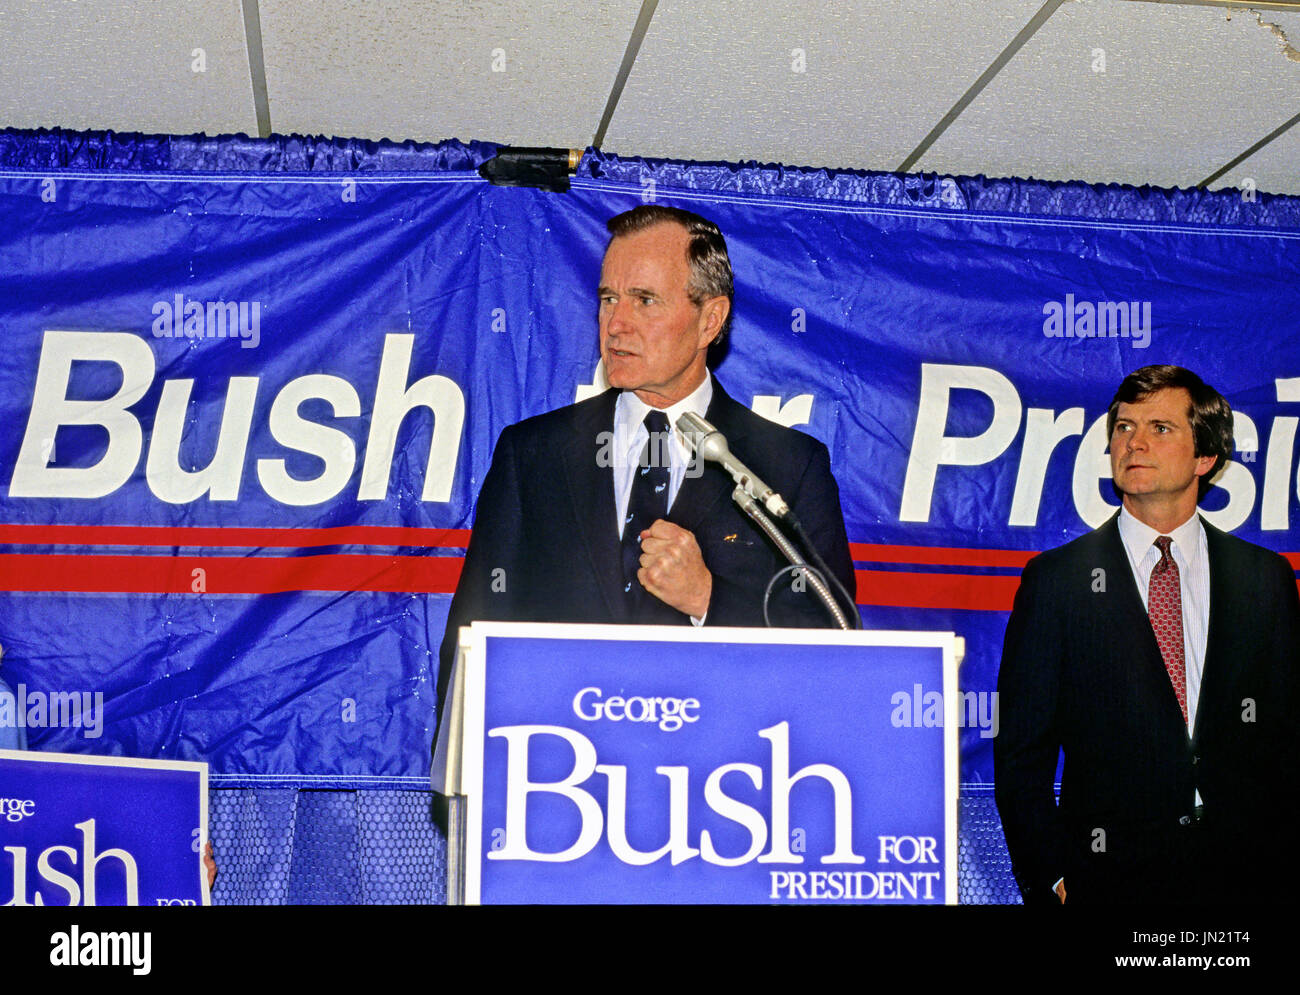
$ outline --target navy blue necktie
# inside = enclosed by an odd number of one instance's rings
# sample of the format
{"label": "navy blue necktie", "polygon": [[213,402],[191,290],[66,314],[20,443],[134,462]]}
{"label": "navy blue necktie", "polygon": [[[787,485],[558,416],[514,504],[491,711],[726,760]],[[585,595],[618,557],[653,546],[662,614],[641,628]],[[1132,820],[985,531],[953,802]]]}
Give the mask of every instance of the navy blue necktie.
{"label": "navy blue necktie", "polygon": [[650,435],[641,453],[631,488],[622,534],[622,556],[625,584],[624,590],[635,617],[653,610],[654,597],[644,590],[637,578],[641,553],[640,534],[657,520],[666,518],[668,510],[668,495],[670,478],[669,455],[672,439],[666,415],[660,410],[652,410],[645,415],[644,424]]}

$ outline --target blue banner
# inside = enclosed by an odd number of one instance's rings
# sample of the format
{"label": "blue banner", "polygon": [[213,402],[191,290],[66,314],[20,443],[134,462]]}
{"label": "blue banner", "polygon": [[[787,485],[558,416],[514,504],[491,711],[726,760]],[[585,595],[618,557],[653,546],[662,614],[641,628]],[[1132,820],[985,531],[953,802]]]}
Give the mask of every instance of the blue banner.
{"label": "blue banner", "polygon": [[[1221,391],[1237,410],[1237,455],[1204,503],[1213,523],[1299,559],[1296,440],[1300,406],[1300,215],[1285,198],[1117,192],[1111,205],[1095,188],[992,184],[652,163],[587,154],[568,194],[489,186],[466,149],[418,172],[416,152],[326,157],[285,144],[263,164],[237,142],[225,163],[200,143],[182,167],[159,145],[121,168],[92,168],[71,154],[0,170],[0,550],[0,630],[6,682],[29,693],[102,695],[97,733],[34,714],[25,729],[33,748],[209,761],[217,784],[426,785],[439,639],[492,447],[503,426],[599,389],[595,292],[608,217],[649,199],[705,213],[726,233],[737,281],[733,342],[716,375],[734,398],[828,443],[841,491],[865,621],[874,628],[954,630],[968,640],[962,689],[992,692],[1007,611],[1025,560],[1101,522],[1118,504],[1109,484],[1102,416],[1124,374],[1155,361],[1188,365]],[[990,739],[962,730],[964,781],[991,781]]]}
{"label": "blue banner", "polygon": [[721,629],[698,633],[659,627],[475,625],[465,660],[464,790],[469,800],[466,899],[488,903],[950,903],[956,900],[956,729],[964,717],[955,689],[954,640],[947,634],[775,632],[770,643],[751,630]]}
{"label": "blue banner", "polygon": [[100,905],[189,906],[209,904],[200,854],[207,835],[207,773],[203,764],[97,758],[0,750],[0,861],[0,905]]}

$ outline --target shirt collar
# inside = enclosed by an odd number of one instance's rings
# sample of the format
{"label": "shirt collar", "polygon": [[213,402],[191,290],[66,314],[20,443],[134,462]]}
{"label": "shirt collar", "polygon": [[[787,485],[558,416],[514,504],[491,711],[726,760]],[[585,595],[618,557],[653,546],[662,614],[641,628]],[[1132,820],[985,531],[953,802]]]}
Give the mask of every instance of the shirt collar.
{"label": "shirt collar", "polygon": [[[623,390],[616,401],[615,422],[616,432],[625,439],[631,439],[641,426],[647,413],[652,409],[631,390]],[[711,373],[706,373],[705,379],[690,395],[663,410],[678,442],[682,442],[680,434],[676,429],[677,420],[685,413],[692,412],[704,418],[713,395],[713,385]]]}
{"label": "shirt collar", "polygon": [[1140,563],[1154,550],[1159,555],[1154,545],[1156,538],[1166,534],[1172,538],[1174,547],[1185,564],[1192,563],[1199,554],[1200,547],[1204,539],[1204,532],[1199,515],[1194,511],[1187,521],[1168,533],[1161,533],[1137,519],[1125,507],[1121,507],[1118,519],[1118,526],[1122,540],[1132,563]]}

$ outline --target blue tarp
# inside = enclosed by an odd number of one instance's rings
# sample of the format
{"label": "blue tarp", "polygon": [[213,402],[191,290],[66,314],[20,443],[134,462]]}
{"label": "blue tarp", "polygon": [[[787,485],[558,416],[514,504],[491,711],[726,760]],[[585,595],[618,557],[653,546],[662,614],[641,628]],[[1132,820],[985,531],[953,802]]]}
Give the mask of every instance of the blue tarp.
{"label": "blue tarp", "polygon": [[[0,469],[0,630],[6,682],[33,692],[103,692],[102,734],[74,726],[28,728],[34,748],[209,761],[217,785],[413,788],[427,783],[438,644],[476,496],[498,432],[512,421],[571,402],[596,376],[595,291],[608,216],[650,199],[706,214],[726,233],[738,282],[732,347],[716,373],[731,395],[826,441],[841,488],[869,626],[953,630],[967,639],[962,688],[992,692],[1009,598],[1026,555],[1082,533],[1116,504],[1095,427],[1121,377],[1141,365],[1168,361],[1196,369],[1238,409],[1238,459],[1204,506],[1241,536],[1285,552],[1300,549],[1295,440],[1300,410],[1300,200],[1286,197],[624,159],[588,150],[568,194],[489,186],[475,171],[496,146],[0,131]],[[962,781],[991,781],[991,737],[963,730]]]}

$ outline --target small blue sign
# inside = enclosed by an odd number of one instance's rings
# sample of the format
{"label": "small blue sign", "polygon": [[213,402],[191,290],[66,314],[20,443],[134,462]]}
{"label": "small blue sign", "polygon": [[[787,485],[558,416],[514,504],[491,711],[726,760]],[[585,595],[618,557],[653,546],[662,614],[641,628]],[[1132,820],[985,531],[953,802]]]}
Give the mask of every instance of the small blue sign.
{"label": "small blue sign", "polygon": [[474,625],[465,661],[465,789],[468,796],[466,901],[489,903],[828,903],[935,904],[956,901],[957,721],[943,722],[945,701],[955,706],[955,637],[949,633],[834,633],[799,630],[690,630],[649,627]]}
{"label": "small blue sign", "polygon": [[25,906],[132,905],[153,906],[210,904],[200,852],[207,837],[207,764],[192,762],[176,762],[0,750],[0,904]]}

